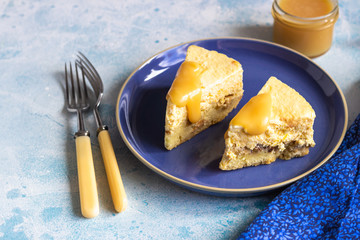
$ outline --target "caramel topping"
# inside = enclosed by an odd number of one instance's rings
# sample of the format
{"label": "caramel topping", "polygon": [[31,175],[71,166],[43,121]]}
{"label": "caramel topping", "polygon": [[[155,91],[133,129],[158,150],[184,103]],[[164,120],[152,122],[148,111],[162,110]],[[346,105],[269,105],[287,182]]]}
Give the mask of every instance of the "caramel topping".
{"label": "caramel topping", "polygon": [[271,112],[272,101],[270,93],[264,93],[256,96],[250,99],[230,122],[230,125],[235,126],[241,126],[244,128],[245,132],[251,135],[257,135],[262,133],[266,131],[268,124],[270,118]]}
{"label": "caramel topping", "polygon": [[280,2],[279,0],[279,5],[283,11],[284,11],[292,15],[299,17],[307,18],[318,17],[323,16],[331,12],[334,7],[331,1],[329,0],[301,0],[303,1],[295,0],[281,0]]}
{"label": "caramel topping", "polygon": [[170,96],[171,101],[178,107],[182,107],[187,106],[188,118],[190,122],[194,123],[200,120],[201,116],[200,106],[201,96],[201,83],[200,78],[205,69],[201,67],[201,65],[195,62],[188,61],[184,61],[181,65],[178,70],[174,81],[167,95],[167,100]]}

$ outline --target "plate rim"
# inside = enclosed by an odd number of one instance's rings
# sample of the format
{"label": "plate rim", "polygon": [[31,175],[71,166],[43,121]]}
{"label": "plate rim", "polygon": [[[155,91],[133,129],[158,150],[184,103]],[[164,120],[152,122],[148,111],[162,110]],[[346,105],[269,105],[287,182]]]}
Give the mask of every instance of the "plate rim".
{"label": "plate rim", "polygon": [[[348,123],[348,108],[346,99],[341,89],[335,80],[321,67],[311,59],[300,52],[279,44],[265,40],[245,37],[215,37],[213,38],[205,38],[183,42],[169,47],[156,53],[141,63],[128,77],[124,82],[121,88],[116,101],[116,121],[118,129],[123,140],[129,149],[134,155],[139,160],[146,166],[158,174],[167,179],[188,188],[202,192],[208,193],[227,194],[239,196],[243,194],[257,194],[266,192],[286,186],[297,181],[313,172],[327,162],[334,154],[340,146],[346,134]],[[341,135],[337,143],[330,153],[320,162],[315,166],[307,171],[299,175],[285,181],[278,183],[260,187],[244,188],[228,188],[212,187],[196,183],[193,183],[174,176],[156,167],[140,155],[130,143],[125,135],[120,123],[119,112],[119,106],[121,97],[125,88],[134,74],[148,62],[157,56],[165,52],[180,46],[197,42],[207,41],[210,40],[244,40],[271,45],[287,50],[308,60],[326,74],[328,78],[332,81],[340,95],[344,109],[344,123]]]}

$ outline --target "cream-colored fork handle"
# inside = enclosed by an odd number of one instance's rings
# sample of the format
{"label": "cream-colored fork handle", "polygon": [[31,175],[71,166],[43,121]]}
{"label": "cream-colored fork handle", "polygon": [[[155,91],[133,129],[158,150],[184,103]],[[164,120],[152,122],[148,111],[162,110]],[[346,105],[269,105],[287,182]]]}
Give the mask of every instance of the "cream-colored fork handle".
{"label": "cream-colored fork handle", "polygon": [[90,136],[77,136],[75,140],[76,144],[77,161],[78,171],[79,187],[80,197],[81,211],[83,216],[87,218],[91,218],[96,217],[99,213],[99,205],[97,189],[94,167],[92,154],[91,147]]}
{"label": "cream-colored fork handle", "polygon": [[98,133],[98,139],[104,163],[111,194],[113,201],[114,207],[117,212],[123,212],[127,207],[127,198],[120,172],[117,162],[113,147],[110,136],[108,131],[104,129]]}

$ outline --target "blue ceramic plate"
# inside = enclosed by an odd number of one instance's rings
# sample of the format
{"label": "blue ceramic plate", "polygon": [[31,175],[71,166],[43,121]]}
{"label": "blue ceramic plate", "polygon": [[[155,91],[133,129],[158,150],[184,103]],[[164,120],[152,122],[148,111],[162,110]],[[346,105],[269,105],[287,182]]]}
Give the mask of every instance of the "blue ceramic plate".
{"label": "blue ceramic plate", "polygon": [[[344,136],[347,126],[347,108],[345,99],[340,89],[331,77],[312,61],[308,58],[287,48],[268,42],[253,39],[233,38],[216,38],[189,42],[171,48],[157,54],[149,59],[131,74],[124,84],[119,94],[116,111],[117,124],[123,139],[129,148],[138,159],[155,172],[170,180],[187,188],[201,192],[224,196],[247,196],[263,193],[289,184],[307,175],[326,162],[334,153],[339,146]],[[270,76],[275,76],[299,92],[313,107],[317,115],[314,125],[314,138],[316,145],[307,156],[286,161],[277,159],[273,164],[247,168],[231,171],[220,171],[218,165],[224,150],[224,140],[223,136],[231,119],[244,104],[260,90]],[[215,50],[237,60],[242,64],[244,71],[244,95],[237,108],[233,111],[221,122],[212,126],[187,142],[170,151],[164,149],[164,123],[166,104],[166,94],[175,76],[177,69],[185,58],[187,47],[192,44],[201,46],[209,50]]]}

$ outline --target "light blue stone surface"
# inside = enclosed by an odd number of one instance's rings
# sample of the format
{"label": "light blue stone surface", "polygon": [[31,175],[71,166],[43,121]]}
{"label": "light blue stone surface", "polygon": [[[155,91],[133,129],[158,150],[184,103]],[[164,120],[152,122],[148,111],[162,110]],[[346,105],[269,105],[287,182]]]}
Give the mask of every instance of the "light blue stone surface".
{"label": "light blue stone surface", "polygon": [[[116,100],[122,84],[132,71],[151,56],[162,50],[182,42],[212,37],[237,36],[271,40],[272,29],[271,0],[209,0],[175,1],[135,0],[131,1],[91,0],[56,1],[52,0],[23,1],[3,0],[0,4],[0,108],[1,112],[0,195],[0,239],[233,239],[245,228],[276,194],[247,198],[222,198],[195,193],[173,184],[152,172],[133,156],[122,141],[116,125],[115,112]],[[93,133],[91,138],[100,202],[100,215],[92,220],[81,217],[78,191],[77,172],[73,134],[76,130],[76,115],[67,113],[64,107],[63,70],[64,64],[77,49],[85,53],[97,68],[104,81],[105,91],[101,112],[105,122],[109,127],[129,201],[128,209],[119,215],[114,212],[98,143],[94,133],[96,128],[93,116],[87,113],[87,128]],[[333,46],[329,52],[315,60],[339,85],[347,99],[349,110],[349,123],[353,121],[360,109],[360,10],[358,0],[340,0],[340,18],[336,25]]]}

